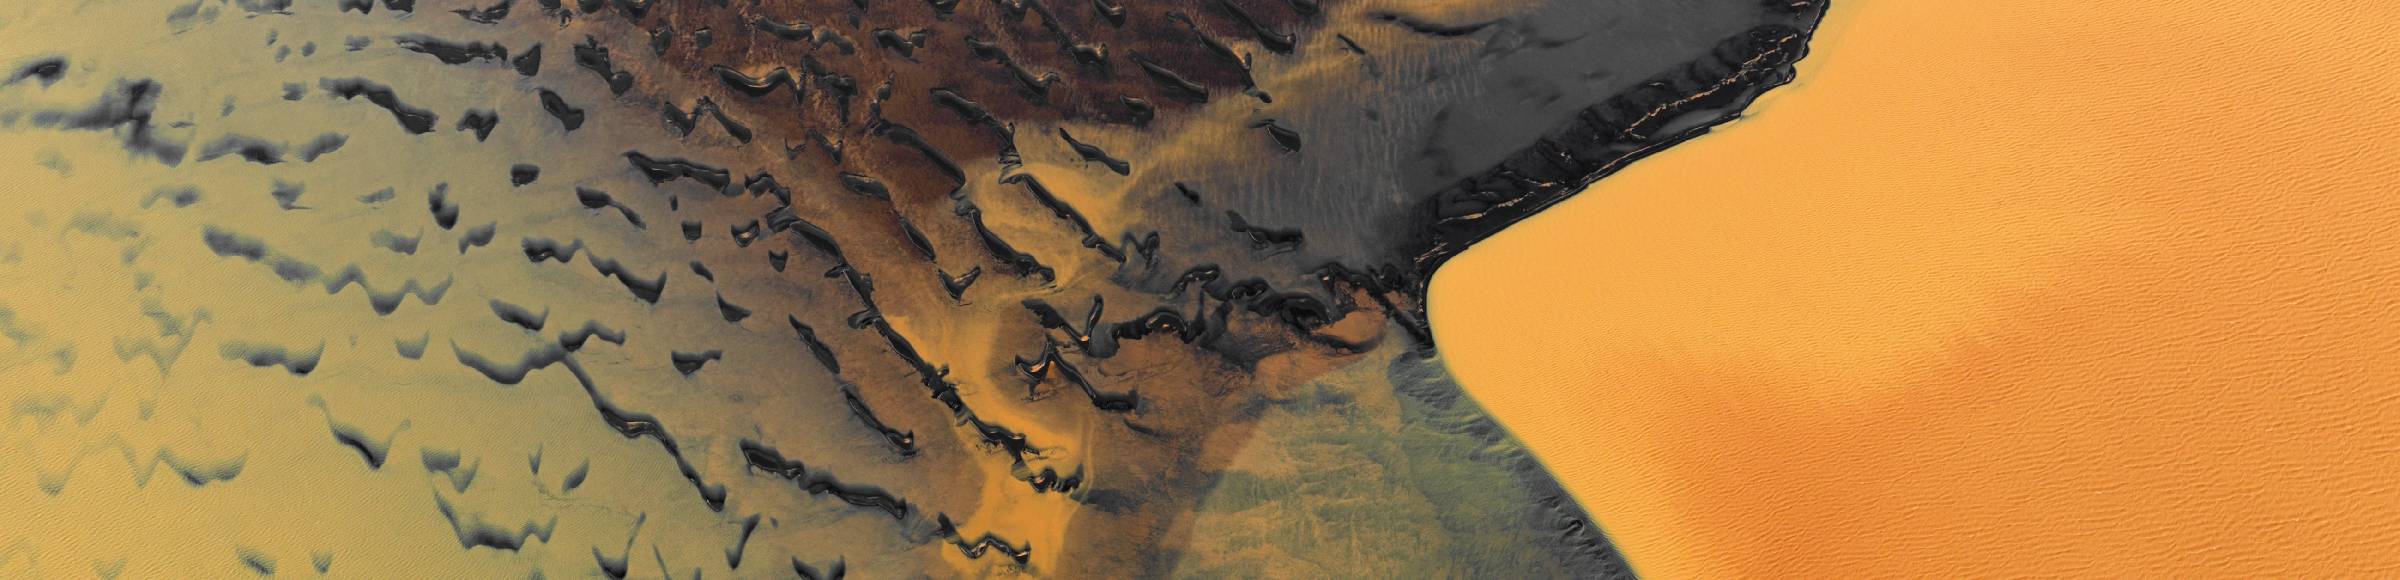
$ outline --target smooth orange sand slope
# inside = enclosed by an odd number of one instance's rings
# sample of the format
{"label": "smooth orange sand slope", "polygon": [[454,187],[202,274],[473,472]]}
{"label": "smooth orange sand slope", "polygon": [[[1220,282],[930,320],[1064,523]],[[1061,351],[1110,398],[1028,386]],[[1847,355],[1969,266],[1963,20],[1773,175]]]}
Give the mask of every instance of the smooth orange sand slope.
{"label": "smooth orange sand slope", "polygon": [[2400,575],[2400,138],[2399,20],[2385,4],[2361,1],[2100,3],[2075,0],[1984,2],[1840,0],[1795,83],[1765,98],[1748,119],[1637,165],[1452,261],[1435,281],[1431,305],[1438,341],[1463,383],[1551,465],[1648,577],[2101,576]]}

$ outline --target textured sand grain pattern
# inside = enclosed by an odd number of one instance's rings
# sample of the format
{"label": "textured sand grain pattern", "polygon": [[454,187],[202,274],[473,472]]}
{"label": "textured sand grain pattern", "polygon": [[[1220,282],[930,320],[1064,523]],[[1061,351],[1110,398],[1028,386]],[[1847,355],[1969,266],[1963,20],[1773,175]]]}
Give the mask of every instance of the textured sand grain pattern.
{"label": "textured sand grain pattern", "polygon": [[[2400,81],[2387,72],[2400,47],[2387,6],[2368,2],[1916,2],[1865,0],[1835,6],[1793,85],[1770,94],[1733,126],[1642,163],[1459,257],[1436,279],[1432,311],[1445,356],[1469,390],[1529,444],[1615,538],[1638,573],[1661,577],[2393,577],[2400,567],[2400,299],[2400,139]],[[1555,247],[1591,248],[1570,266],[1551,257]]]}
{"label": "textured sand grain pattern", "polygon": [[1233,0],[1189,2],[602,0],[165,0],[11,3],[0,7],[0,221],[0,396],[10,403],[0,474],[0,576],[858,577],[1603,577],[1628,571],[1595,522],[1457,387],[1427,350],[1423,283],[1444,257],[1627,163],[1722,121],[1789,75],[1823,6],[1807,2],[1516,2]]}

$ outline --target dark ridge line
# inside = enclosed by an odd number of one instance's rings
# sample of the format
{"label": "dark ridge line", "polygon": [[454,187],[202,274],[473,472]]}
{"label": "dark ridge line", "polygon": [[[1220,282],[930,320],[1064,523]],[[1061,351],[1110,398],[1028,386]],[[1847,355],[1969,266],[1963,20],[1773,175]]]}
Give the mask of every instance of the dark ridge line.
{"label": "dark ridge line", "polygon": [[646,414],[626,411],[617,407],[598,391],[595,383],[572,354],[561,354],[559,361],[570,372],[592,401],[595,408],[609,426],[627,439],[649,437],[657,442],[675,461],[679,471],[693,486],[704,502],[715,512],[722,513],[727,493],[725,486],[705,483],[694,466],[686,459],[676,441],[654,417]]}
{"label": "dark ridge line", "polygon": [[953,112],[970,126],[984,126],[998,128],[1004,126],[990,111],[978,103],[951,89],[938,87],[929,90],[929,94],[937,106]]}
{"label": "dark ridge line", "polygon": [[593,255],[587,249],[587,261],[603,276],[616,278],[637,298],[646,303],[655,305],[659,301],[668,278],[668,271],[662,270],[653,280],[640,278],[617,260]]}
{"label": "dark ridge line", "polygon": [[676,32],[671,24],[662,24],[648,33],[653,56],[664,57],[666,53],[671,47]]}
{"label": "dark ridge line", "polygon": [[393,37],[394,44],[408,51],[432,56],[444,64],[460,65],[478,61],[504,62],[509,59],[507,47],[496,43],[487,43],[478,41],[460,42],[451,41],[428,35],[411,33]]}
{"label": "dark ridge line", "polygon": [[979,559],[991,549],[996,548],[1003,554],[1020,565],[1026,564],[1030,558],[1032,547],[1030,543],[1020,548],[1009,544],[1006,540],[991,532],[987,532],[973,540],[969,540],[959,532],[955,524],[948,518],[947,514],[941,514],[936,517],[939,526],[937,534],[949,540],[962,554],[971,559]]}
{"label": "dark ridge line", "polygon": [[547,523],[524,522],[517,530],[512,531],[484,521],[480,515],[472,514],[462,515],[437,488],[433,493],[438,510],[450,524],[463,550],[471,550],[478,547],[488,547],[496,550],[518,552],[532,539],[538,538],[545,543],[549,542],[557,527],[558,519],[554,514]]}
{"label": "dark ridge line", "polygon": [[495,24],[506,17],[510,12],[513,0],[500,0],[490,7],[479,9],[457,9],[450,11],[460,16],[467,21],[480,24]]}
{"label": "dark ridge line", "polygon": [[510,61],[510,67],[522,77],[532,77],[538,74],[541,66],[543,45],[537,42],[524,52]]}
{"label": "dark ridge line", "polygon": [[[833,98],[839,121],[846,127],[850,121],[851,105],[853,98],[859,93],[856,77],[839,72],[823,64],[812,56],[804,56],[801,63],[803,72],[814,79],[815,85],[821,93],[830,94]],[[822,32],[826,29],[818,29]]]}
{"label": "dark ridge line", "polygon": [[391,448],[400,433],[409,428],[411,421],[404,419],[386,436],[380,441],[372,439],[360,428],[337,420],[332,416],[328,405],[319,395],[310,395],[309,403],[319,408],[324,416],[329,430],[337,443],[356,451],[366,462],[370,470],[379,471],[388,459]]}
{"label": "dark ridge line", "polygon": [[431,132],[439,116],[430,110],[408,105],[400,100],[391,87],[361,78],[325,78],[320,80],[319,86],[330,94],[347,100],[363,97],[373,104],[389,111],[408,133],[420,135]]}
{"label": "dark ridge line", "polygon": [[275,559],[254,548],[236,545],[235,550],[238,561],[252,572],[262,576],[272,576],[279,567]]}
{"label": "dark ridge line", "polygon": [[1294,34],[1275,31],[1252,15],[1229,0],[1218,0],[1217,5],[1237,22],[1251,30],[1262,47],[1279,54],[1291,54],[1296,46],[1296,38]]}
{"label": "dark ridge line", "polygon": [[696,129],[699,118],[704,114],[711,117],[731,136],[741,143],[747,145],[754,139],[754,132],[747,126],[731,118],[709,97],[703,96],[698,99],[688,113],[669,104],[662,104],[662,114],[668,126],[680,137],[687,137]]}
{"label": "dark ridge line", "polygon": [[204,465],[188,462],[177,456],[169,449],[161,447],[153,457],[154,461],[153,466],[164,464],[190,487],[202,487],[215,482],[228,482],[239,476],[246,466],[248,451],[238,456]]}
{"label": "dark ridge line", "polygon": [[1042,354],[1031,360],[1014,356],[1015,366],[1027,380],[1028,398],[1033,398],[1034,388],[1046,380],[1051,370],[1055,369],[1063,379],[1080,390],[1097,410],[1115,413],[1131,412],[1139,406],[1140,399],[1137,386],[1122,394],[1101,392],[1075,367],[1062,358],[1054,342],[1046,346]]}
{"label": "dark ridge line", "polygon": [[799,460],[785,458],[780,451],[755,440],[744,438],[738,443],[749,469],[763,471],[794,483],[812,495],[830,495],[853,506],[875,509],[881,511],[897,520],[905,519],[913,508],[908,502],[876,486],[842,483],[834,476],[821,470],[810,470]]}
{"label": "dark ridge line", "polygon": [[315,162],[318,158],[341,149],[347,142],[347,135],[335,132],[327,132],[321,134],[310,142],[302,147],[299,156],[303,162]]}
{"label": "dark ridge line", "polygon": [[1101,148],[1076,139],[1062,126],[1057,129],[1058,134],[1082,160],[1088,163],[1099,163],[1111,171],[1121,176],[1129,176],[1130,164],[1124,160],[1113,157],[1108,154]]}
{"label": "dark ridge line", "polygon": [[498,363],[478,353],[466,350],[453,339],[451,343],[456,358],[462,365],[474,370],[498,384],[510,386],[518,385],[533,371],[561,362],[568,353],[563,347],[551,345],[524,352],[515,363]]}
{"label": "dark ridge line", "polygon": [[420,360],[430,342],[430,331],[421,334],[418,338],[413,340],[403,339],[394,339],[394,345],[398,355],[409,360]]}
{"label": "dark ridge line", "polygon": [[821,48],[827,45],[832,45],[842,54],[847,55],[856,54],[856,44],[848,37],[840,33],[837,29],[829,27],[821,27],[813,30],[810,41],[813,48]]}
{"label": "dark ridge line", "polygon": [[1147,126],[1156,118],[1156,107],[1147,100],[1129,96],[1120,95],[1119,102],[1126,107],[1129,113],[1131,124],[1138,128]]}
{"label": "dark ridge line", "polygon": [[[805,580],[843,580],[846,576],[846,561],[840,557],[828,568],[821,570],[803,562],[795,556],[791,558],[791,563],[796,575]],[[958,0],[949,0],[953,3]]]}
{"label": "dark ridge line", "polygon": [[780,204],[788,207],[792,202],[792,190],[778,182],[773,175],[764,170],[760,170],[745,179],[742,188],[754,197],[770,194],[777,198]]}
{"label": "dark ridge line", "polygon": [[1035,316],[1037,323],[1044,329],[1064,331],[1068,334],[1071,342],[1081,350],[1089,351],[1092,347],[1093,339],[1091,332],[1097,325],[1104,303],[1100,296],[1095,295],[1093,305],[1089,310],[1083,328],[1078,328],[1061,312],[1041,298],[1030,298],[1022,300],[1020,304]]}
{"label": "dark ridge line", "polygon": [[1343,34],[1337,33],[1334,38],[1341,43],[1344,50],[1359,56],[1361,60],[1361,65],[1371,78],[1380,80],[1382,76],[1381,70],[1372,54],[1354,40]]}
{"label": "dark ridge line", "polygon": [[[614,209],[631,225],[637,229],[646,229],[646,222],[630,206],[615,200],[607,192],[582,186],[576,186],[573,190],[579,204],[587,209],[597,210],[605,208]],[[580,240],[576,240],[576,247],[580,247]]]}
{"label": "dark ridge line", "polygon": [[591,338],[596,338],[622,347],[627,339],[624,331],[610,328],[595,320],[587,320],[582,326],[560,332],[557,343],[568,352],[578,352]]}
{"label": "dark ridge line", "polygon": [[736,242],[737,246],[746,248],[757,239],[760,233],[761,223],[757,220],[753,220],[738,224],[732,224],[728,226],[730,238]]}
{"label": "dark ridge line", "polygon": [[36,484],[46,496],[55,497],[61,494],[83,458],[93,452],[113,447],[124,462],[136,488],[145,488],[162,463],[191,487],[205,487],[208,483],[231,480],[239,475],[246,465],[248,452],[235,457],[208,462],[191,462],[179,457],[166,445],[157,446],[149,453],[147,463],[137,460],[135,450],[120,436],[111,434],[77,452],[65,471],[57,474],[39,473]]}
{"label": "dark ridge line", "polygon": [[780,88],[787,88],[793,92],[795,103],[805,101],[805,92],[787,67],[778,67],[761,76],[754,77],[728,66],[719,64],[711,66],[710,70],[718,79],[722,85],[738,94],[754,99],[768,96]]}
{"label": "dark ridge line", "polygon": [[463,114],[454,129],[462,131],[472,131],[479,143],[485,141],[497,125],[500,119],[495,111],[469,108]]}
{"label": "dark ridge line", "polygon": [[917,454],[913,431],[902,432],[886,424],[875,413],[858,395],[854,386],[844,381],[840,389],[847,405],[854,415],[866,426],[884,437],[902,458],[912,457]]}
{"label": "dark ridge line", "polygon": [[543,109],[560,122],[564,133],[571,133],[581,127],[586,118],[586,111],[566,103],[564,99],[555,92],[545,88],[537,89],[538,98]]}
{"label": "dark ridge line", "polygon": [[1452,38],[1470,35],[1498,23],[1498,21],[1487,21],[1457,25],[1433,23],[1410,16],[1389,11],[1377,11],[1368,13],[1368,18],[1392,23],[1403,27],[1415,33],[1442,38]]}
{"label": "dark ridge line", "polygon": [[1230,230],[1244,236],[1251,250],[1269,256],[1300,250],[1305,244],[1305,234],[1297,228],[1274,228],[1259,226],[1251,223],[1234,210],[1226,210]]}
{"label": "dark ridge line", "polygon": [[629,562],[631,550],[646,519],[646,512],[641,512],[631,527],[625,546],[616,557],[612,558],[602,554],[596,546],[592,548],[593,557],[603,573],[615,580],[623,580],[629,572]]}
{"label": "dark ridge line", "polygon": [[224,359],[242,361],[253,367],[281,366],[291,375],[304,377],[313,372],[320,363],[325,346],[322,342],[311,350],[304,353],[295,353],[283,346],[253,343],[235,340],[229,340],[220,344],[220,354]]}
{"label": "dark ridge line", "polygon": [[918,255],[928,262],[938,262],[938,256],[937,249],[929,237],[916,227],[906,217],[895,210],[893,213],[905,239],[913,249],[917,251]]}
{"label": "dark ridge line", "polygon": [[966,181],[966,174],[957,162],[913,129],[897,122],[879,118],[867,126],[867,131],[870,135],[884,138],[918,152],[939,171],[957,184],[963,185]]}
{"label": "dark ridge line", "polygon": [[[1222,269],[1211,263],[1187,268],[1165,292],[1169,297],[1180,296],[1195,282],[1201,287],[1199,308],[1190,315],[1173,308],[1160,307],[1133,319],[1121,322],[1102,322],[1099,316],[1102,304],[1097,300],[1080,329],[1042,299],[1025,300],[1025,305],[1044,328],[1064,331],[1078,350],[1093,358],[1113,358],[1120,340],[1139,340],[1159,332],[1170,332],[1183,342],[1211,348],[1227,327],[1231,315],[1238,311],[1278,321],[1306,337],[1355,308],[1346,302],[1331,307],[1317,297],[1301,291],[1279,291],[1258,277],[1231,282],[1222,278]],[[1399,275],[1391,268],[1375,277],[1353,272],[1334,263],[1318,268],[1315,274],[1329,296],[1345,296],[1345,287],[1363,291],[1403,322],[1409,322],[1406,311],[1395,307],[1387,297]],[[1206,307],[1207,298],[1219,301],[1213,313]]]}
{"label": "dark ridge line", "polygon": [[737,324],[752,315],[752,310],[727,301],[721,292],[715,297],[721,317],[728,323]]}
{"label": "dark ridge line", "polygon": [[[1054,468],[1045,467],[1037,473],[1027,469],[1013,470],[1022,473],[1021,475],[1012,475],[1020,481],[1027,483],[1036,493],[1053,493],[1068,494],[1081,487],[1085,478],[1083,466],[1079,464],[1073,473],[1062,477]],[[1129,418],[1127,424],[1131,425]]]}
{"label": "dark ridge line", "polygon": [[503,321],[522,328],[530,332],[540,332],[543,328],[550,311],[547,307],[537,314],[526,308],[495,299],[491,299],[488,304],[496,316]]}
{"label": "dark ridge line", "polygon": [[[1033,73],[1012,57],[996,43],[983,41],[970,35],[963,39],[976,59],[993,63],[1001,67],[1016,81],[1020,95],[1036,105],[1047,105],[1051,87],[1063,82],[1055,71],[1037,75]],[[1024,3],[1019,3],[1015,12],[1021,16]]]}
{"label": "dark ridge line", "polygon": [[579,67],[589,70],[599,75],[614,96],[621,96],[632,87],[634,80],[629,72],[617,70],[613,67],[609,49],[600,45],[595,37],[587,35],[586,42],[572,46],[573,59]]}
{"label": "dark ridge line", "polygon": [[934,365],[923,357],[908,339],[890,325],[875,302],[872,277],[848,265],[846,260],[827,275],[844,277],[865,308],[852,316],[848,324],[855,329],[871,328],[884,339],[892,352],[917,375],[931,397],[943,404],[955,418],[973,428],[984,444],[1004,450],[1020,465],[1034,449],[1023,434],[983,420],[960,398],[956,385],[946,380],[947,368]]}
{"label": "dark ridge line", "polygon": [[206,162],[229,155],[237,155],[242,159],[258,165],[275,165],[283,162],[286,147],[281,144],[246,135],[228,133],[203,146],[195,157],[195,162]]}
{"label": "dark ridge line", "polygon": [[971,266],[969,270],[962,275],[953,277],[945,270],[936,267],[936,272],[945,291],[955,301],[963,301],[963,295],[980,277],[984,270],[979,266]]}
{"label": "dark ridge line", "polygon": [[[843,163],[845,145],[844,140],[832,138],[825,133],[813,128],[806,130],[806,138],[817,146],[819,150],[826,154],[834,165],[838,166]],[[787,159],[796,159],[799,151],[805,147],[795,147],[787,145],[786,149]]]}
{"label": "dark ridge line", "polygon": [[892,201],[890,188],[874,177],[846,171],[838,172],[838,177],[845,189],[855,194],[887,202]]}
{"label": "dark ridge line", "polygon": [[739,570],[745,554],[748,543],[763,516],[755,513],[743,520],[742,527],[732,546],[728,547],[725,552],[729,569]]}
{"label": "dark ridge line", "polygon": [[133,80],[119,79],[96,101],[80,111],[44,110],[31,114],[31,125],[39,127],[55,127],[69,130],[114,132],[122,135],[121,144],[128,151],[153,158],[171,168],[181,163],[188,149],[186,144],[161,138],[154,130],[153,115],[163,88],[158,82],[146,78]]}
{"label": "dark ridge line", "polygon": [[776,38],[788,42],[809,40],[813,34],[813,25],[804,21],[795,21],[787,24],[762,15],[756,18],[752,22],[754,28],[767,33]]}
{"label": "dark ridge line", "polygon": [[187,207],[201,200],[201,193],[197,187],[189,185],[178,185],[174,186],[161,186],[155,189],[140,202],[140,208],[148,209],[161,200],[167,201],[177,208]]}
{"label": "dark ridge line", "polygon": [[637,22],[646,18],[649,10],[658,5],[661,0],[613,0],[614,7],[629,19]]}
{"label": "dark ridge line", "polygon": [[466,253],[470,248],[488,245],[496,236],[497,228],[497,222],[491,222],[486,224],[469,228],[461,234],[458,244],[458,250],[460,254]]}
{"label": "dark ridge line", "polygon": [[0,87],[5,87],[30,78],[39,81],[43,88],[48,88],[63,77],[69,62],[62,56],[49,56],[37,58],[19,66],[15,72],[10,74],[5,82],[0,82]]}
{"label": "dark ridge line", "polygon": [[653,158],[637,151],[627,151],[622,154],[631,165],[655,186],[665,184],[680,179],[688,178],[708,186],[712,190],[728,196],[732,186],[731,174],[728,170],[679,158]]}
{"label": "dark ridge line", "polygon": [[1264,130],[1268,135],[1273,143],[1286,153],[1296,153],[1303,147],[1301,137],[1297,131],[1285,125],[1279,120],[1272,118],[1266,118],[1251,124],[1251,128],[1258,128]]}
{"label": "dark ridge line", "polygon": [[465,493],[472,483],[480,468],[480,456],[472,462],[462,462],[461,452],[454,449],[442,449],[420,448],[421,463],[427,472],[444,474],[451,479],[454,490],[459,493]]}
{"label": "dark ridge line", "polygon": [[388,292],[378,291],[374,289],[358,266],[353,264],[345,266],[343,270],[325,281],[326,292],[330,295],[338,294],[353,283],[366,292],[372,309],[379,316],[387,316],[396,311],[406,297],[413,295],[425,306],[437,306],[455,281],[455,277],[447,277],[440,283],[428,288],[413,278],[405,281],[401,288]]}
{"label": "dark ridge line", "polygon": [[298,205],[298,198],[305,193],[305,184],[288,182],[278,178],[273,180],[269,194],[273,198],[280,209],[287,211],[298,209],[312,209]]}
{"label": "dark ridge line", "polygon": [[1019,185],[1041,205],[1059,219],[1068,221],[1082,237],[1080,243],[1085,247],[1094,249],[1113,261],[1121,264],[1126,261],[1123,251],[1111,244],[1094,229],[1083,215],[1070,204],[1059,198],[1031,174],[1021,173],[1002,177],[1001,183]]}
{"label": "dark ridge line", "polygon": [[1198,104],[1209,102],[1209,96],[1205,87],[1135,52],[1130,58],[1158,85],[1170,95],[1188,103]]}
{"label": "dark ridge line", "polygon": [[787,314],[787,321],[794,330],[799,339],[804,343],[818,362],[831,373],[839,375],[841,371],[839,362],[835,355],[830,349],[817,335],[814,329],[808,325],[799,321],[795,316]]}
{"label": "dark ridge line", "polygon": [[709,362],[723,359],[723,351],[712,349],[698,352],[676,351],[670,351],[670,361],[679,374],[687,378],[697,373]]}
{"label": "dark ridge line", "polygon": [[570,471],[561,481],[561,493],[568,493],[580,487],[589,477],[590,461],[587,457],[575,469]]}
{"label": "dark ridge line", "polygon": [[448,187],[446,181],[436,184],[428,193],[427,197],[429,210],[433,216],[437,225],[446,230],[452,229],[458,222],[462,208],[458,205],[449,201],[447,197]]}
{"label": "dark ridge line", "polygon": [[554,260],[563,264],[570,262],[575,254],[585,248],[579,238],[563,246],[554,240],[544,238],[524,237],[521,243],[525,254],[530,262],[537,263],[547,260]]}
{"label": "dark ridge line", "polygon": [[982,211],[969,200],[961,199],[957,203],[956,215],[966,219],[976,230],[982,247],[1000,264],[1006,266],[1020,278],[1039,277],[1044,285],[1056,282],[1056,271],[1043,264],[1034,256],[1019,250],[1002,238],[985,223]]}
{"label": "dark ridge line", "polygon": [[769,230],[775,232],[788,232],[826,256],[835,260],[838,265],[847,265],[847,261],[839,245],[826,230],[800,217],[787,205],[771,211],[764,217],[764,221]]}

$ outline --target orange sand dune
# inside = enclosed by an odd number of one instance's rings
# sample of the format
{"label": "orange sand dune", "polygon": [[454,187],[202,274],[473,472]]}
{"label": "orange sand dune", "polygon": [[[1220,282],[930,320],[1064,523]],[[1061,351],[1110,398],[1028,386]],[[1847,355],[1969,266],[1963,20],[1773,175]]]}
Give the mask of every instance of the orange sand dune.
{"label": "orange sand dune", "polygon": [[1449,263],[1433,287],[1433,321],[1449,363],[1468,387],[1551,465],[1649,577],[1998,576],[2388,576],[2400,574],[2400,147],[2399,28],[2387,5],[2357,1],[2113,3],[1848,0],[1837,3],[1797,83],[1765,98],[1748,119],[1638,165]]}

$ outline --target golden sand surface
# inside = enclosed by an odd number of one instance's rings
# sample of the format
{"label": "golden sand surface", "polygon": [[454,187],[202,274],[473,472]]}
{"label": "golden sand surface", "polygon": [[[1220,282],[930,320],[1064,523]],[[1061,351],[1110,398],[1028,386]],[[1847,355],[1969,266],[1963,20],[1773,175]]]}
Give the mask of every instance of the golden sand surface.
{"label": "golden sand surface", "polygon": [[1746,119],[1631,168],[1452,261],[1433,284],[1432,320],[1449,365],[1469,389],[1556,471],[1648,577],[2390,576],[2400,567],[2400,317],[2400,141],[2400,81],[2386,70],[2400,44],[2389,7],[2360,1],[2099,3],[2061,0],[1992,3],[1846,0],[1835,5],[1794,85],[1767,95]]}

